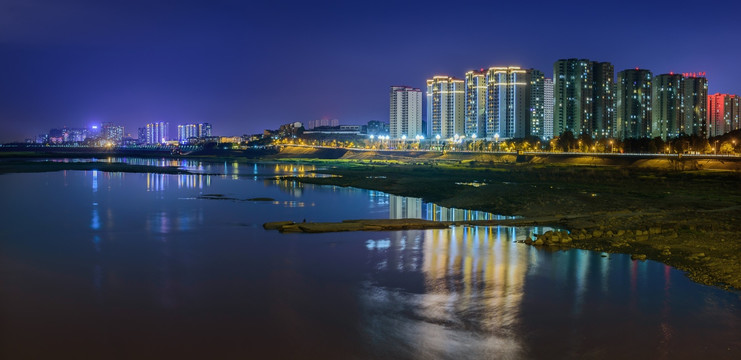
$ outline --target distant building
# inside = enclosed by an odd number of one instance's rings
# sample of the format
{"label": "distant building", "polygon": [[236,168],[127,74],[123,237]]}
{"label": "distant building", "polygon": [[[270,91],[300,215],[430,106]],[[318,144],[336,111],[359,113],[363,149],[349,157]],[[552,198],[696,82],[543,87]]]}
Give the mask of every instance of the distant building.
{"label": "distant building", "polygon": [[614,68],[610,63],[591,61],[587,59],[562,59],[554,62],[554,135],[557,136],[566,131],[571,131],[575,135],[586,134],[592,136],[611,136],[612,123],[614,119],[614,103],[612,99]]}
{"label": "distant building", "polygon": [[197,136],[200,138],[210,137],[213,136],[212,133],[212,125],[209,123],[199,123],[198,125],[198,129]]}
{"label": "distant building", "polygon": [[682,132],[683,110],[683,93],[682,89],[683,83],[683,76],[679,74],[670,73],[654,76],[652,84],[652,137],[659,137],[665,140],[679,136]]}
{"label": "distant building", "polygon": [[192,138],[198,138],[197,133],[198,128],[197,124],[184,124],[182,125],[178,125],[177,130],[177,134],[178,134],[177,138],[179,143],[186,143]]}
{"label": "distant building", "polygon": [[48,136],[48,143],[53,144],[61,144],[65,142],[67,134],[66,133],[66,129],[62,129],[54,128],[50,130]]}
{"label": "distant building", "polygon": [[124,134],[124,126],[118,126],[110,122],[106,122],[101,125],[101,138],[111,142],[114,144],[121,144]]}
{"label": "distant building", "polygon": [[138,127],[137,138],[137,144],[141,145],[147,143],[147,128],[145,127],[140,127],[139,129]]}
{"label": "distant building", "polygon": [[182,143],[186,143],[194,139],[201,139],[212,136],[211,127],[210,123],[193,123],[191,124],[186,124],[178,125],[178,142]]}
{"label": "distant building", "polygon": [[278,130],[278,136],[283,137],[295,137],[300,135],[304,132],[304,128],[302,122],[295,122],[286,124],[280,126]]}
{"label": "distant building", "polygon": [[366,130],[367,135],[389,135],[389,124],[385,122],[372,120],[367,123]]}
{"label": "distant building", "polygon": [[723,94],[717,94],[709,95],[707,103],[708,129],[709,136],[719,136],[734,130],[741,129],[740,99],[739,95]]}
{"label": "distant building", "polygon": [[544,132],[543,138],[549,139],[554,137],[554,123],[553,125],[554,117],[554,92],[554,86],[553,79],[547,77],[544,81],[544,127]]}
{"label": "distant building", "polygon": [[423,134],[422,123],[422,93],[420,89],[403,86],[392,86],[390,89],[390,115],[389,119],[390,135],[393,138],[402,138],[402,136],[413,137],[417,135]]}
{"label": "distant building", "polygon": [[302,133],[307,134],[323,134],[346,135],[360,135],[362,131],[364,126],[358,125],[341,125],[339,126],[327,126],[315,127],[314,129],[305,131]]}
{"label": "distant building", "polygon": [[320,119],[316,120],[311,120],[307,122],[306,130],[307,129],[308,130],[313,129],[317,127],[332,127],[339,126],[339,120],[337,119]]}
{"label": "distant building", "polygon": [[165,143],[168,139],[168,123],[164,122],[158,122],[154,123],[146,124],[145,129],[146,132],[145,136],[146,140],[145,144],[161,144]]}
{"label": "distant building", "polygon": [[635,68],[624,70],[618,73],[617,88],[617,112],[616,137],[621,139],[632,138],[642,138],[651,136],[652,108],[652,73],[648,70]]}
{"label": "distant building", "polygon": [[478,138],[486,138],[486,101],[487,97],[486,74],[482,71],[470,71],[465,74],[465,97],[464,101],[465,105],[465,135],[470,138],[475,134]]}

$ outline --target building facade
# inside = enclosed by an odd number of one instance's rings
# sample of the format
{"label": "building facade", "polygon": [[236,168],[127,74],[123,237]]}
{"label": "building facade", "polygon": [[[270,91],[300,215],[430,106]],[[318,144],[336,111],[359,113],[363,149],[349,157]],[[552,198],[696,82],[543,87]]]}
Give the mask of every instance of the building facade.
{"label": "building facade", "polygon": [[181,143],[186,143],[193,138],[197,139],[201,139],[212,136],[212,128],[211,124],[207,123],[200,123],[196,124],[184,124],[178,125],[178,135],[177,140]]}
{"label": "building facade", "polygon": [[624,70],[618,73],[617,86],[617,119],[615,136],[621,139],[650,137],[652,133],[652,73],[648,70],[635,68]]}
{"label": "building facade", "polygon": [[403,86],[392,86],[390,92],[390,116],[389,121],[390,133],[390,137],[397,139],[404,136],[411,137],[423,133],[422,124],[422,93],[420,89]]}
{"label": "building facade", "polygon": [[738,95],[724,94],[719,94],[708,95],[707,107],[708,125],[708,136],[719,136],[734,130],[741,130],[740,107],[740,102],[741,98]]}
{"label": "building facade", "polygon": [[375,120],[372,120],[367,123],[366,130],[367,135],[389,135],[389,124],[384,122]]}
{"label": "building facade", "polygon": [[613,137],[615,129],[615,95],[614,91],[616,88],[614,80],[614,66],[608,62],[592,62],[593,72],[593,98],[592,136],[596,138],[609,137]]}
{"label": "building facade", "polygon": [[574,135],[585,134],[595,137],[612,136],[614,125],[614,68],[612,64],[605,62],[596,62],[585,59],[562,59],[554,62],[554,136],[558,136],[566,131],[571,131]]}
{"label": "building facade", "polygon": [[505,138],[523,138],[530,135],[531,121],[532,92],[531,88],[532,70],[527,70],[516,67],[493,67],[488,69],[486,76],[487,88],[487,122],[486,133],[488,139]]}
{"label": "building facade", "polygon": [[307,129],[308,130],[313,129],[317,127],[334,127],[339,126],[339,120],[337,119],[319,119],[315,120],[311,120],[307,122],[306,130]]}
{"label": "building facade", "polygon": [[114,144],[120,144],[124,136],[124,126],[118,126],[110,122],[106,122],[101,124],[101,137],[106,140],[111,142]]}
{"label": "building facade", "polygon": [[591,61],[584,59],[562,59],[554,62],[554,135],[558,136],[567,130],[578,136],[583,133],[591,133],[592,119],[593,77]]}
{"label": "building facade", "polygon": [[668,73],[670,74],[662,74],[654,77],[652,88],[652,137],[659,137],[664,140],[677,137],[682,133],[683,109],[683,76],[680,74]]}
{"label": "building facade", "polygon": [[187,143],[190,138],[197,138],[197,133],[198,128],[197,124],[181,124],[183,125],[178,125],[177,130],[178,136],[177,138],[179,143]]}
{"label": "building facade", "polygon": [[439,136],[445,139],[454,137],[456,135],[465,135],[464,127],[465,119],[465,97],[464,80],[457,79],[447,76],[436,76],[427,81],[427,123],[430,128],[430,136],[433,137]]}
{"label": "building facade", "polygon": [[707,111],[708,83],[706,77],[694,76],[685,76],[683,82],[683,113],[684,117],[682,125],[682,129],[684,133],[704,137],[708,137]]}
{"label": "building facade", "polygon": [[161,144],[166,142],[168,137],[168,123],[164,122],[158,122],[146,124],[145,128],[146,136],[146,144]]}
{"label": "building facade", "polygon": [[531,100],[530,109],[530,126],[529,135],[541,138],[545,138],[545,78],[544,73],[538,70],[531,70],[530,81],[530,96]]}
{"label": "building facade", "polygon": [[543,139],[550,139],[554,137],[554,84],[552,78],[545,78],[544,81],[544,102],[543,100],[544,108],[544,122]]}
{"label": "building facade", "polygon": [[486,138],[486,103],[487,95],[486,76],[483,71],[470,71],[465,74],[465,121],[465,135],[468,137],[475,135],[479,138]]}

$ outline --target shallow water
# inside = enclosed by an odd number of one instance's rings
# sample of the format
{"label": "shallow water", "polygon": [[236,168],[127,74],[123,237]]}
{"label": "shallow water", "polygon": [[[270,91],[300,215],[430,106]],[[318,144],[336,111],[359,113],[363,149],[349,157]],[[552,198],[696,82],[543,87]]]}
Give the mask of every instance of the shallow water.
{"label": "shallow water", "polygon": [[[301,358],[629,358],[738,358],[741,354],[741,294],[691,283],[681,272],[653,261],[633,261],[627,256],[577,250],[553,252],[514,242],[546,229],[494,227],[459,227],[443,230],[309,234],[282,234],[261,229],[262,222],[283,220],[334,221],[355,218],[422,217],[432,219],[490,218],[496,215],[438,207],[415,199],[350,188],[312,186],[268,179],[271,174],[308,174],[312,165],[256,165],[188,162],[174,164],[212,175],[172,175],[72,171],[0,175],[4,211],[0,221],[0,358],[74,357],[79,358],[183,357],[190,358],[296,357]],[[169,160],[125,159],[131,163],[167,165]],[[220,194],[236,200],[198,199],[203,194]],[[244,201],[256,197],[271,197],[274,201]]]}

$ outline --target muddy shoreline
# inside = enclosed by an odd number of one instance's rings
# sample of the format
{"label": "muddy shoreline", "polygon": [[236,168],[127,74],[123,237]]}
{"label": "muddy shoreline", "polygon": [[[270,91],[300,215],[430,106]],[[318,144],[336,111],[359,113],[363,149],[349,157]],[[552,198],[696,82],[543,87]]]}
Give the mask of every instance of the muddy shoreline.
{"label": "muddy shoreline", "polygon": [[653,259],[685,271],[689,277],[698,283],[741,290],[741,176],[738,172],[697,170],[685,171],[645,168],[570,166],[545,166],[529,164],[499,164],[450,166],[389,164],[383,165],[353,164],[333,166],[319,172],[338,176],[325,178],[283,177],[305,183],[355,187],[386,192],[397,195],[418,197],[443,206],[485,211],[503,215],[521,216],[523,221],[538,219],[538,223],[565,229],[569,235],[543,234],[530,245],[560,249],[575,248],[605,252],[631,254],[635,260]]}

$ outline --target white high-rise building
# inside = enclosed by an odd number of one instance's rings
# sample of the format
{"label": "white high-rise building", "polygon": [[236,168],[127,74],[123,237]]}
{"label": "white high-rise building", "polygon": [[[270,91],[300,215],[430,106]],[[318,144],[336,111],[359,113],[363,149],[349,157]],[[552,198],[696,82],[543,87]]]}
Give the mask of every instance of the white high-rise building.
{"label": "white high-rise building", "polygon": [[208,123],[200,123],[198,124],[186,124],[178,125],[178,141],[181,143],[187,143],[189,138],[199,138],[199,139],[212,136],[211,133],[212,126]]}
{"label": "white high-rise building", "polygon": [[390,116],[389,120],[390,126],[390,137],[399,139],[405,136],[411,139],[418,135],[423,135],[422,122],[422,94],[421,89],[404,86],[392,86],[390,92]]}
{"label": "white high-rise building", "polygon": [[487,90],[487,127],[486,131],[487,137],[491,139],[502,138],[524,138],[530,134],[530,127],[532,119],[532,104],[531,81],[533,70],[528,70],[517,67],[490,67],[486,74]]}
{"label": "white high-rise building", "polygon": [[197,124],[185,124],[183,125],[178,125],[178,142],[183,143],[187,143],[189,138],[197,138]]}
{"label": "white high-rise building", "polygon": [[470,71],[465,74],[465,135],[468,137],[476,136],[482,139],[486,137],[486,103],[487,93],[486,76],[483,71]]}
{"label": "white high-rise building", "polygon": [[456,135],[465,136],[465,104],[464,106],[465,96],[464,81],[447,76],[434,76],[433,79],[427,80],[427,119],[428,125],[431,129],[430,137],[434,137],[439,136],[444,139],[452,138]]}
{"label": "white high-rise building", "polygon": [[164,122],[153,123],[147,124],[145,128],[146,136],[146,144],[159,144],[163,143],[167,141],[167,133],[168,123]]}
{"label": "white high-rise building", "polygon": [[553,79],[547,77],[544,81],[544,138],[549,139],[553,138],[554,134],[553,122],[554,108],[554,96],[553,92],[554,90],[554,86]]}

